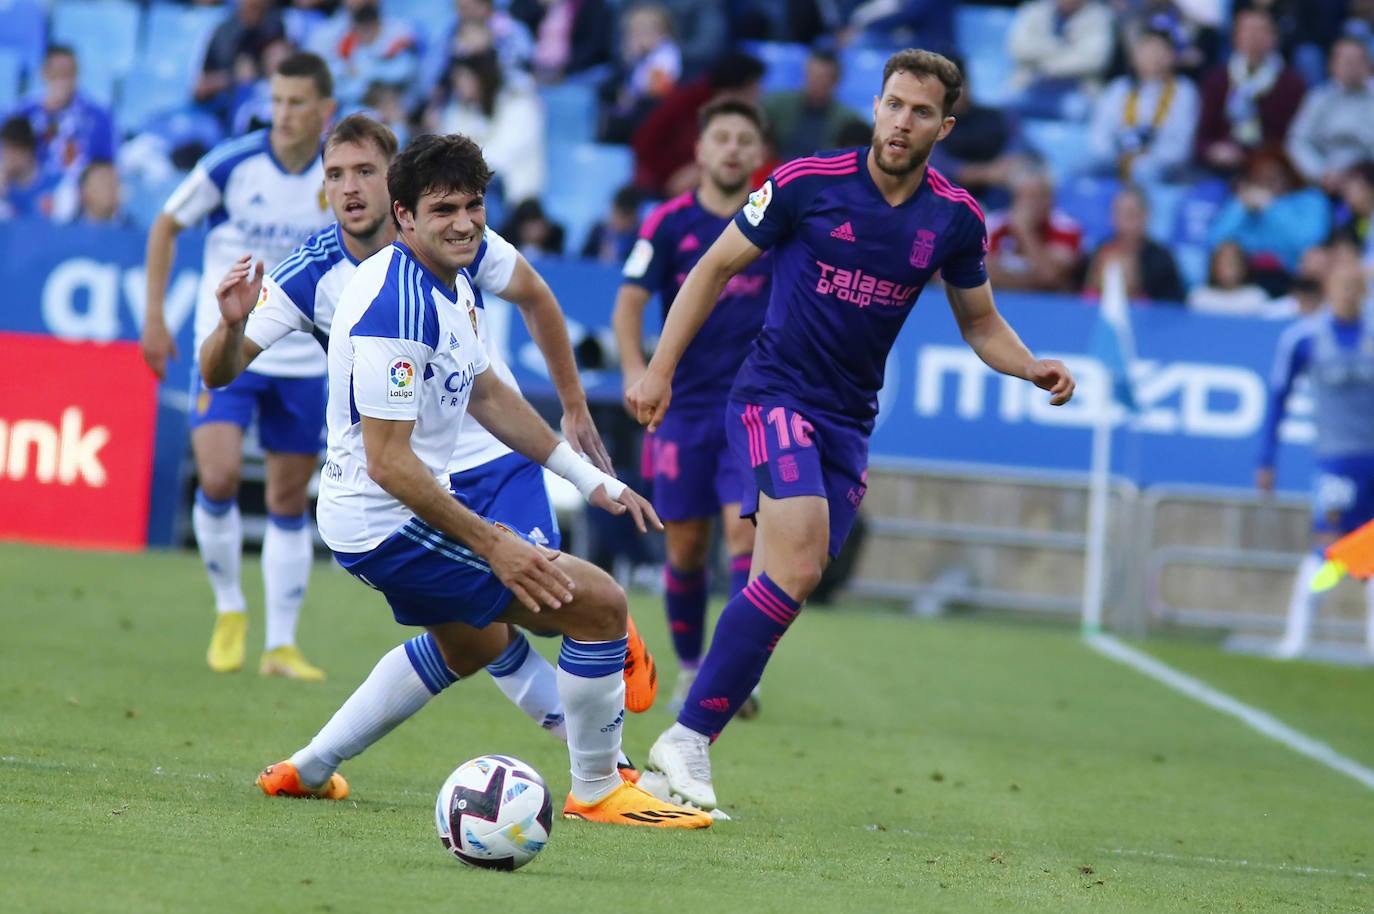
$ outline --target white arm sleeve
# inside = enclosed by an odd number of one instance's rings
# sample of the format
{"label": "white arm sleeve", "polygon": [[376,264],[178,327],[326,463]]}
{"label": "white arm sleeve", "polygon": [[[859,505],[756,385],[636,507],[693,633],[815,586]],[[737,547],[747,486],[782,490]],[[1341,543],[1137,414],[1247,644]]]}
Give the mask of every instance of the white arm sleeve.
{"label": "white arm sleeve", "polygon": [[220,188],[213,181],[203,167],[198,164],[172,193],[164,205],[163,212],[169,215],[180,225],[184,227],[194,226],[221,205],[223,198]]}
{"label": "white arm sleeve", "polygon": [[354,360],[351,382],[354,404],[359,414],[374,418],[404,421],[417,419],[419,388],[432,353],[428,346],[416,341],[376,337],[353,337]]}
{"label": "white arm sleeve", "polygon": [[474,285],[485,292],[501,296],[509,285],[519,258],[517,248],[492,229],[486,228],[484,239],[488,249],[473,278]]}
{"label": "white arm sleeve", "polygon": [[289,296],[270,276],[264,276],[261,296],[258,303],[250,314],[245,327],[245,336],[265,351],[293,330],[309,333],[313,332],[314,325]]}

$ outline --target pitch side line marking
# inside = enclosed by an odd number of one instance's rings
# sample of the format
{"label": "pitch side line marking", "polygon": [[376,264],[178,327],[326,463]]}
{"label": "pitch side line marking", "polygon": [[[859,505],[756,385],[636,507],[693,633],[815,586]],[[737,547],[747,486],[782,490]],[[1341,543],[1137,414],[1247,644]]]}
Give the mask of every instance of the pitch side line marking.
{"label": "pitch side line marking", "polygon": [[1151,678],[1222,713],[1232,716],[1259,733],[1289,748],[1357,781],[1367,788],[1374,789],[1374,771],[1339,753],[1326,744],[1293,729],[1267,713],[1237,700],[1197,679],[1176,670],[1164,663],[1127,645],[1108,635],[1094,634],[1085,639],[1090,647],[1099,653],[1133,668]]}

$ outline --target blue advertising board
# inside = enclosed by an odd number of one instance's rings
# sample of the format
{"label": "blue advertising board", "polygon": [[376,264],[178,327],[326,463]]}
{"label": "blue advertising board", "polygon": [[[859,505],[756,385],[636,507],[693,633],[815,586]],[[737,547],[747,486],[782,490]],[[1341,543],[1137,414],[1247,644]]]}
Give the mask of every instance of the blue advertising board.
{"label": "blue advertising board", "polygon": [[[1049,407],[1046,393],[989,371],[963,342],[939,289],[926,290],[892,352],[871,451],[874,460],[920,459],[1004,467],[1087,472],[1091,426],[1098,402],[1110,389],[1103,366],[1086,354],[1096,308],[1068,297],[999,293],[997,303],[1012,325],[1039,355],[1063,358],[1078,376],[1078,395],[1067,407]],[[1282,323],[1198,316],[1178,307],[1133,308],[1139,362],[1135,367],[1139,413],[1118,416],[1114,471],[1141,484],[1184,483],[1242,487],[1251,485],[1265,407],[1269,366]],[[138,339],[144,307],[144,234],[138,230],[0,223],[0,276],[9,302],[0,312],[0,329],[92,340]],[[150,542],[170,543],[187,437],[186,418],[192,355],[191,330],[202,238],[190,230],[180,237],[165,310],[180,352],[161,388]],[[537,264],[565,308],[574,342],[593,336],[611,351],[609,319],[619,282],[617,270],[600,265],[549,260]],[[492,332],[524,388],[534,394],[550,389],[543,361],[514,307],[488,299]],[[1299,391],[1290,401],[1290,417],[1283,427],[1278,484],[1285,489],[1306,489],[1312,462],[1308,446],[1313,434],[1307,398]],[[620,379],[613,369],[584,372],[589,396],[604,403],[620,400]],[[67,383],[100,383],[77,375]]]}

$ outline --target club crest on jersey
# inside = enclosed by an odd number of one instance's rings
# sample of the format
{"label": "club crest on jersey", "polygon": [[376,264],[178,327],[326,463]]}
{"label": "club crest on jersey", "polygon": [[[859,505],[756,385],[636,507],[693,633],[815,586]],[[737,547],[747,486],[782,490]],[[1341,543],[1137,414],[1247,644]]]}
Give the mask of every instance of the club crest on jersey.
{"label": "club crest on jersey", "polygon": [[756,227],[760,225],[773,196],[773,183],[770,178],[758,189],[751,193],[744,208],[744,214],[747,220],[751,225]]}
{"label": "club crest on jersey", "polygon": [[388,373],[388,384],[387,399],[389,403],[408,403],[413,401],[415,397],[415,368],[413,362],[406,358],[397,358],[391,363]]}
{"label": "club crest on jersey", "polygon": [[921,269],[928,267],[933,255],[936,237],[936,233],[926,229],[919,229],[916,233],[909,259],[910,264],[914,267]]}
{"label": "club crest on jersey", "polygon": [[474,336],[479,336],[478,329],[477,314],[475,304],[469,302],[467,310]]}

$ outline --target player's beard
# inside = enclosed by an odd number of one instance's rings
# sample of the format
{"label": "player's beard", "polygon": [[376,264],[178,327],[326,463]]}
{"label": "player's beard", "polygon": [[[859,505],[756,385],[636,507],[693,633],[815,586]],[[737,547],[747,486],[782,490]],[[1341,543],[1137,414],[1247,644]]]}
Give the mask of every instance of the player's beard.
{"label": "player's beard", "polygon": [[880,170],[889,175],[900,178],[911,174],[925,165],[933,145],[933,141],[922,149],[913,145],[908,145],[909,161],[904,165],[900,165],[885,158],[886,148],[886,138],[880,138],[875,131],[871,142],[871,146],[876,164]]}
{"label": "player's beard", "polygon": [[375,238],[382,229],[386,223],[391,217],[389,213],[386,213],[365,226],[364,230],[360,231],[352,231],[347,228],[343,229],[345,233],[360,241],[365,242]]}
{"label": "player's beard", "polygon": [[737,181],[727,182],[716,175],[707,173],[708,179],[719,193],[727,197],[732,197],[740,194],[748,188],[751,176],[747,173],[743,174]]}

